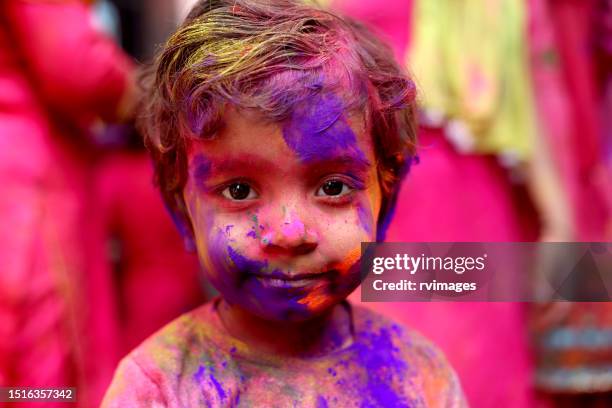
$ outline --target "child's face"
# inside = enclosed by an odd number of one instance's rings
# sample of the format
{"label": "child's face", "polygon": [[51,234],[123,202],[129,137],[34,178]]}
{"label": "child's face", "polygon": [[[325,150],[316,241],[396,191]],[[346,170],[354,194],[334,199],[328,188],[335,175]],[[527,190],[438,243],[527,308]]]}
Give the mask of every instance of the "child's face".
{"label": "child's face", "polygon": [[290,120],[282,124],[267,123],[250,114],[240,113],[230,107],[225,115],[225,127],[213,140],[194,142],[189,151],[189,178],[184,190],[186,206],[192,222],[196,247],[207,277],[227,301],[261,317],[276,320],[304,320],[324,311],[349,295],[359,284],[360,242],[374,241],[381,197],[371,136],[364,130],[361,118],[348,119],[339,109],[333,97],[318,97],[303,108],[296,111]]}

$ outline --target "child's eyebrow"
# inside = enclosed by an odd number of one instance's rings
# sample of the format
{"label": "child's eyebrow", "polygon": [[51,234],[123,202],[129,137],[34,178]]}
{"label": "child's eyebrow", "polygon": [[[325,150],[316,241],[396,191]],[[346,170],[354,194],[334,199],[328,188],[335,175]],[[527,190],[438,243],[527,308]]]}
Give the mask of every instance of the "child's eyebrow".
{"label": "child's eyebrow", "polygon": [[371,162],[361,155],[354,155],[343,153],[345,154],[333,155],[327,155],[324,157],[311,159],[306,164],[310,167],[332,167],[339,166],[359,171],[367,171],[371,166]]}
{"label": "child's eyebrow", "polygon": [[[202,181],[219,174],[241,172],[246,170],[250,173],[259,172],[266,174],[278,168],[278,164],[256,155],[245,154],[238,157],[226,158],[216,161],[206,161],[204,165],[198,161],[192,162],[192,173],[196,179]],[[365,172],[370,168],[371,164],[368,160],[361,155],[353,155],[345,153],[335,155],[326,155],[325,157],[315,158],[301,164],[305,167],[304,172],[309,173],[318,168],[325,169],[329,169],[339,167],[359,172]],[[200,167],[205,167],[205,171],[201,171]]]}
{"label": "child's eyebrow", "polygon": [[217,161],[212,164],[212,173],[228,173],[243,170],[247,168],[250,170],[268,170],[274,167],[274,163],[273,163],[255,155],[247,155],[249,154],[233,158],[227,158]]}

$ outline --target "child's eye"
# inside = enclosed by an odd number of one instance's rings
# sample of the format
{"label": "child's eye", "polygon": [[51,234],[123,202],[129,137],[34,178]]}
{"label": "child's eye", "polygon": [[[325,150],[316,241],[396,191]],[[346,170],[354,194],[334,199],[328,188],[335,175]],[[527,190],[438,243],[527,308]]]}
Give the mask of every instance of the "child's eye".
{"label": "child's eye", "polygon": [[330,196],[334,197],[343,196],[351,192],[353,189],[347,185],[347,184],[340,180],[334,180],[329,180],[324,182],[322,186],[317,190],[316,195],[319,196]]}
{"label": "child's eye", "polygon": [[238,201],[257,198],[258,196],[248,183],[242,182],[234,182],[226,187],[222,192],[223,196],[228,199]]}

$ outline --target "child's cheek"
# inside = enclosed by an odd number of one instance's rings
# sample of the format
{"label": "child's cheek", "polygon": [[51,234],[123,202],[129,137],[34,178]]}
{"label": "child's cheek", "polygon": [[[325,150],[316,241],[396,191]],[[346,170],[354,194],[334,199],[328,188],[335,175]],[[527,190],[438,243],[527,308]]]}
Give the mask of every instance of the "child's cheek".
{"label": "child's cheek", "polygon": [[245,277],[240,274],[237,266],[241,266],[245,268],[243,264],[247,262],[247,258],[241,255],[242,249],[232,237],[240,233],[240,229],[234,224],[225,222],[218,220],[215,223],[213,219],[205,239],[198,240],[198,251],[203,269],[207,278],[214,287],[230,302],[235,302],[240,299],[240,295],[239,290]]}
{"label": "child's cheek", "polygon": [[248,278],[243,271],[264,271],[268,269],[268,261],[259,256],[259,241],[262,229],[256,212],[238,216],[234,215],[227,217],[212,211],[209,219],[203,222],[202,235],[198,242],[198,252],[207,277],[211,282],[228,300],[237,302],[244,293],[244,284]]}
{"label": "child's cheek", "polygon": [[247,212],[246,216],[242,216],[241,223],[242,227],[240,235],[237,239],[244,242],[247,247],[255,249],[259,244],[262,238],[262,234],[264,230],[263,224],[261,224],[260,215],[258,212]]}
{"label": "child's cheek", "polygon": [[356,273],[361,253],[361,242],[367,242],[372,239],[374,226],[374,221],[367,200],[363,200],[356,203],[348,209],[342,217],[334,217],[332,222],[326,223],[323,235],[325,238],[325,248],[321,249],[325,251],[325,258],[339,260],[333,268],[339,270],[342,275],[348,275]]}
{"label": "child's cheek", "polygon": [[229,259],[227,249],[229,238],[235,231],[236,225],[230,222],[226,222],[218,216],[218,212],[207,201],[203,199],[198,191],[193,185],[187,185],[185,192],[185,199],[193,225],[195,243],[202,268],[207,278],[220,292],[222,287],[228,286],[237,279],[229,273],[228,263]]}
{"label": "child's cheek", "polygon": [[355,204],[355,210],[357,214],[358,224],[361,228],[367,235],[367,241],[373,239],[375,233],[374,228],[375,223],[371,205],[372,205],[370,201],[364,200]]}

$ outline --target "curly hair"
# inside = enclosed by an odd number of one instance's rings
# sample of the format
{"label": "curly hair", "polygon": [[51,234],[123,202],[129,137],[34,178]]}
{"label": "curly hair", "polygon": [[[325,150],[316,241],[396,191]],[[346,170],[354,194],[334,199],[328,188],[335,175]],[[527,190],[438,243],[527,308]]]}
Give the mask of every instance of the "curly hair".
{"label": "curly hair", "polygon": [[230,104],[238,108],[256,110],[267,120],[281,122],[287,119],[299,103],[324,92],[331,92],[340,97],[346,112],[362,112],[375,147],[376,163],[382,194],[382,205],[378,223],[381,239],[394,207],[400,182],[405,175],[415,153],[416,138],[415,97],[416,91],[413,81],[396,63],[390,48],[359,23],[294,0],[201,0],[194,7],[184,22],[162,48],[146,81],[146,97],[139,123],[154,162],[155,180],[172,215],[186,218],[182,192],[188,177],[187,153],[192,140],[213,137],[222,128],[224,107]]}

